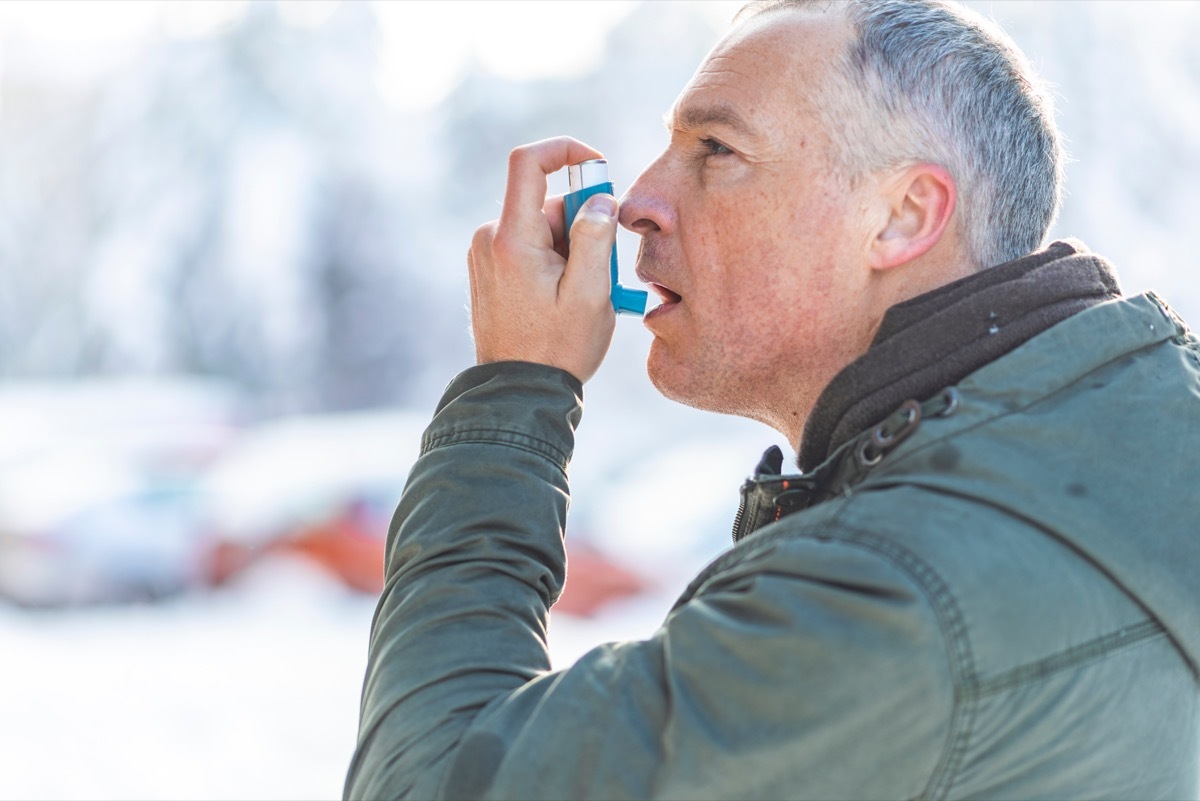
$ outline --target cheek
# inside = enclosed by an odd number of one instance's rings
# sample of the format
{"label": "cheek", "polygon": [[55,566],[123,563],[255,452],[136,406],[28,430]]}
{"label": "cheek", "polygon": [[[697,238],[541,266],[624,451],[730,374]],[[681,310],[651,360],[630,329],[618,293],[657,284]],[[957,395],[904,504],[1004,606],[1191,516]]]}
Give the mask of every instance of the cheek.
{"label": "cheek", "polygon": [[[754,347],[764,359],[785,340],[797,337],[808,340],[826,330],[847,300],[840,271],[837,237],[813,226],[811,220],[797,219],[792,227],[761,228],[750,232],[719,225],[713,233],[713,245],[721,254],[720,270],[711,276],[712,291],[705,293],[705,316],[712,324],[712,331],[705,331],[705,338],[734,339]],[[779,337],[785,331],[791,336]]]}
{"label": "cheek", "polygon": [[746,320],[770,317],[782,324],[798,312],[811,320],[814,304],[836,292],[837,268],[847,245],[845,210],[838,205],[839,192],[818,177],[789,175],[773,175],[733,185],[697,187],[681,211],[680,221],[691,229],[691,236],[680,237],[694,290],[701,290],[692,299],[705,318],[729,316]]}
{"label": "cheek", "polygon": [[779,248],[779,237],[772,231],[769,199],[764,193],[724,191],[714,196],[711,191],[702,209],[698,208],[694,225],[695,235],[685,242],[686,255],[698,281],[703,281],[709,288],[729,294],[742,295],[750,284],[761,280],[767,266],[776,259]]}

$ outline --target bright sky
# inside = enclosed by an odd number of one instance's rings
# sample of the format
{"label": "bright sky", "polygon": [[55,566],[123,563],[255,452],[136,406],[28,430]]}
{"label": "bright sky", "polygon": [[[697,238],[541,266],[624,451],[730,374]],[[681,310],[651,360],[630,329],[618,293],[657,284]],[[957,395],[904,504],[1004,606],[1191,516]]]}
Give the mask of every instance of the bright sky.
{"label": "bright sky", "polygon": [[[417,109],[433,105],[450,89],[470,55],[491,71],[511,79],[584,72],[597,62],[606,32],[637,6],[636,0],[574,0],[565,3],[540,0],[411,0],[396,2],[373,1],[381,26],[382,50],[378,78],[381,94],[400,108]],[[71,62],[57,65],[61,74],[89,74],[129,53],[126,43],[144,36],[203,36],[236,19],[244,11],[246,0],[179,0],[147,2],[140,0],[64,0],[56,3],[39,0],[8,0],[0,3],[0,58],[6,37],[21,36],[61,52],[54,57]],[[299,25],[320,25],[337,7],[337,0],[280,0],[279,8],[284,17]],[[694,4],[720,23],[726,23],[744,0],[709,0]]]}

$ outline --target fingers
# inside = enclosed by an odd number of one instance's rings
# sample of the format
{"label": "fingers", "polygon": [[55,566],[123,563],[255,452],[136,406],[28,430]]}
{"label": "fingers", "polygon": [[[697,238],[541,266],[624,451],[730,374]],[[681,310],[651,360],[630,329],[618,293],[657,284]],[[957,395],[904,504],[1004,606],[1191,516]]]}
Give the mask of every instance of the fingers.
{"label": "fingers", "polygon": [[[533,236],[544,237],[545,221],[542,211],[546,200],[547,184],[546,177],[568,165],[603,156],[600,152],[570,137],[563,136],[544,140],[516,148],[510,154],[507,187],[500,222],[501,229],[507,233],[524,239]],[[552,241],[545,244],[552,247]]]}
{"label": "fingers", "polygon": [[611,195],[599,194],[588,199],[577,215],[570,233],[570,252],[566,268],[559,285],[559,298],[571,302],[580,302],[589,307],[607,306],[611,309],[609,297],[611,290],[610,257],[616,233],[617,203]]}
{"label": "fingers", "polygon": [[479,344],[475,333],[477,325],[486,317],[487,311],[484,304],[489,295],[493,281],[490,256],[491,245],[495,235],[496,221],[491,221],[480,226],[474,234],[471,246],[467,254],[467,260],[469,284],[469,321],[473,339]]}
{"label": "fingers", "polygon": [[565,258],[567,250],[562,197],[546,198],[547,175],[571,164],[602,155],[577,141],[564,136],[515,149],[511,155],[508,187],[500,220],[485,224],[477,230],[468,254],[471,300],[471,319],[477,362],[526,361],[558,367],[586,382],[596,371],[609,346],[616,323],[610,300],[609,258],[615,237],[616,203],[610,194],[593,196],[576,217],[571,233],[570,259]]}
{"label": "fingers", "polygon": [[468,274],[473,286],[486,278],[484,274],[487,257],[491,252],[496,234],[497,221],[489,221],[478,228],[473,237],[471,246],[468,252]]}

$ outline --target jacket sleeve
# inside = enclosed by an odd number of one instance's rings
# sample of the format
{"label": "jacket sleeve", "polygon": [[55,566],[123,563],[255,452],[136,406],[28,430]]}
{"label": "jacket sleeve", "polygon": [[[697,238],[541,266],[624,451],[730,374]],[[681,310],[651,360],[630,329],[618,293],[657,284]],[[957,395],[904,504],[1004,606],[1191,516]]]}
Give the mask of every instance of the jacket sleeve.
{"label": "jacket sleeve", "polygon": [[946,762],[954,685],[935,611],[911,571],[891,557],[844,540],[783,530],[750,538],[705,571],[649,640],[599,646],[566,671],[550,672],[546,640],[547,612],[562,587],[565,569],[566,468],[581,410],[581,386],[566,373],[537,365],[508,363],[470,368],[451,384],[425,437],[389,533],[386,585],[373,622],[358,741],[345,786],[346,798],[699,798],[916,796]]}

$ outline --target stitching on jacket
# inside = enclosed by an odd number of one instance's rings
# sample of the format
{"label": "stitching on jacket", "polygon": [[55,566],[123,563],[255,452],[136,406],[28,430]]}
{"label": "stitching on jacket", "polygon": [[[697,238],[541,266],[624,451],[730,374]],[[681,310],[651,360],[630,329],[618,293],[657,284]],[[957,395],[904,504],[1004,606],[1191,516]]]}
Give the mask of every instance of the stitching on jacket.
{"label": "stitching on jacket", "polygon": [[925,594],[938,620],[947,648],[954,684],[949,736],[928,783],[918,798],[938,799],[946,796],[967,749],[979,700],[979,683],[963,616],[951,591],[934,569],[910,551],[887,539],[835,520],[808,524],[801,529],[781,528],[775,531],[760,531],[713,562],[691,583],[673,608],[677,608],[697,595],[707,581],[735,564],[757,556],[780,541],[797,540],[833,540],[872,551],[913,578]]}
{"label": "stitching on jacket", "polygon": [[1191,361],[1198,367],[1200,367],[1200,340],[1194,335],[1189,332],[1186,332],[1178,337],[1172,338],[1174,342],[1185,349]]}
{"label": "stitching on jacket", "polygon": [[1200,369],[1200,340],[1192,333],[1187,324],[1168,304],[1153,291],[1149,291],[1145,294],[1155,305],[1164,318],[1176,329],[1176,335],[1170,339],[1175,344],[1184,348],[1187,356],[1196,367]]}
{"label": "stitching on jacket", "polygon": [[[1116,589],[1140,608],[1148,617],[1156,623],[1171,640],[1174,646],[1190,667],[1191,662],[1184,647],[1180,644],[1153,611],[1146,606],[1140,597],[1124,584],[1119,578],[1085,552],[1078,549],[1074,543],[1063,537],[1057,532],[1036,520],[1025,516],[1012,509],[998,504],[990,500],[973,495],[919,483],[888,481],[871,486],[870,490],[879,490],[899,486],[906,486],[915,488],[922,492],[937,494],[962,500],[989,508],[1015,520],[1064,546],[1081,561],[1090,567],[1112,584]],[[958,435],[951,435],[941,439],[950,439]]]}
{"label": "stitching on jacket", "polygon": [[1037,661],[1016,667],[992,678],[978,682],[977,692],[980,697],[994,694],[1043,679],[1061,671],[1099,661],[1121,650],[1149,640],[1166,636],[1166,629],[1156,620],[1151,619],[1096,638]]}
{"label": "stitching on jacket", "polygon": [[954,683],[954,697],[947,743],[925,789],[919,797],[934,799],[946,797],[968,748],[976,714],[979,695],[973,656],[963,616],[950,589],[933,568],[910,551],[887,539],[870,532],[836,522],[832,527],[847,532],[850,536],[837,538],[839,542],[849,542],[873,551],[887,558],[913,576],[925,591],[941,626],[944,639],[949,643]]}
{"label": "stitching on jacket", "polygon": [[570,457],[567,453],[550,442],[523,432],[503,429],[489,428],[487,429],[457,429],[436,434],[428,434],[423,443],[421,452],[422,456],[440,447],[457,444],[496,444],[512,447],[530,452],[548,459],[565,472]]}

